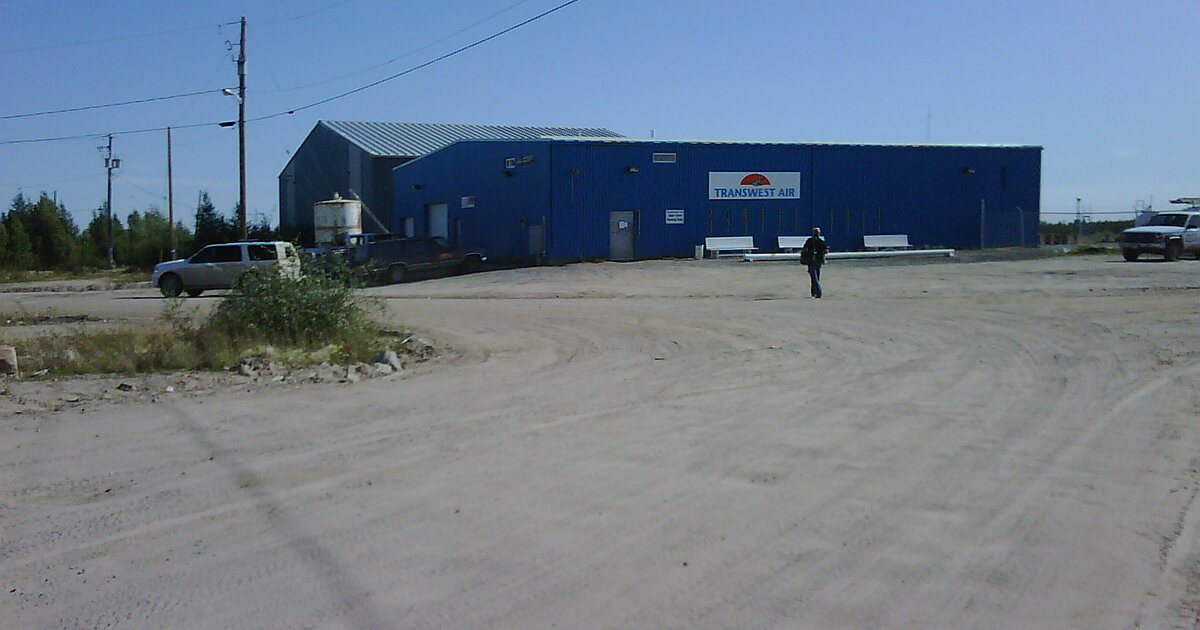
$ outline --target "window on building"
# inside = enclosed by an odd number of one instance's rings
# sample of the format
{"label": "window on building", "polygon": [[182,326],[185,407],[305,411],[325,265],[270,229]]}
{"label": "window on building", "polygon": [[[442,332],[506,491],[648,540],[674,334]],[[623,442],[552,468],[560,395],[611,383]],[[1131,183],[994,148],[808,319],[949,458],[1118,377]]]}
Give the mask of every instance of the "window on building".
{"label": "window on building", "polygon": [[673,152],[656,152],[652,154],[652,163],[677,163],[677,154]]}

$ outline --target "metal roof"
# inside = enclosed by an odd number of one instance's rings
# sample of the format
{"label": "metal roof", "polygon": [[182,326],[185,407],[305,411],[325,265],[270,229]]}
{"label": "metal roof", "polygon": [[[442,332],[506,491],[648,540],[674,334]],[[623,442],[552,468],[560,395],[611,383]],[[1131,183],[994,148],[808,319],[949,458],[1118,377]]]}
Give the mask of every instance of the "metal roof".
{"label": "metal roof", "polygon": [[416,157],[425,155],[459,141],[468,140],[528,140],[557,137],[621,138],[620,134],[603,128],[538,127],[425,123],[400,123],[321,120],[318,124],[323,125],[340,135],[370,154],[379,157]]}
{"label": "metal roof", "polygon": [[612,137],[585,137],[577,135],[560,136],[551,136],[537,139],[543,140],[576,142],[632,143],[645,144],[704,144],[727,145],[760,145],[878,147],[931,148],[1001,148],[1024,149],[1044,149],[1039,145],[995,144],[938,144],[841,142],[819,141],[757,141],[735,140],[691,139],[633,138],[620,136]]}

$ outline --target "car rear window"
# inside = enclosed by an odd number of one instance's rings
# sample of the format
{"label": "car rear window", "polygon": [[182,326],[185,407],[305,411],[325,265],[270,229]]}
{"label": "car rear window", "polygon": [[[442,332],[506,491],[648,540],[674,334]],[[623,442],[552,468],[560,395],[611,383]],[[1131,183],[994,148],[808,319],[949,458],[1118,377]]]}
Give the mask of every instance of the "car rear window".
{"label": "car rear window", "polygon": [[248,246],[248,250],[249,260],[254,261],[272,261],[278,258],[275,245],[253,244]]}

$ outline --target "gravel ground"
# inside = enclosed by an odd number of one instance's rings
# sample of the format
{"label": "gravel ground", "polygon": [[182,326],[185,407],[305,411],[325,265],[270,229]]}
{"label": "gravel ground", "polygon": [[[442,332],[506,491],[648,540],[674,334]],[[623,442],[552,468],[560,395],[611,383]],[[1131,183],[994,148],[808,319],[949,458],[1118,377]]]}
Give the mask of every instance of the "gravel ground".
{"label": "gravel ground", "polygon": [[[148,378],[109,400],[0,413],[0,618],[11,627],[558,627],[999,628],[1195,627],[1200,613],[1200,423],[1199,262],[1122,264],[1112,256],[1036,258],[826,266],[824,300],[809,300],[804,270],[794,264],[691,261],[586,264],[493,272],[372,289],[387,304],[390,321],[438,342],[441,357],[384,379],[247,386],[246,376],[163,395],[171,376]],[[20,307],[134,322],[154,319],[162,305],[147,289],[73,294],[1,295],[0,311]],[[23,396],[72,391],[76,380],[10,385]],[[213,303],[208,297],[187,302],[201,312]]]}

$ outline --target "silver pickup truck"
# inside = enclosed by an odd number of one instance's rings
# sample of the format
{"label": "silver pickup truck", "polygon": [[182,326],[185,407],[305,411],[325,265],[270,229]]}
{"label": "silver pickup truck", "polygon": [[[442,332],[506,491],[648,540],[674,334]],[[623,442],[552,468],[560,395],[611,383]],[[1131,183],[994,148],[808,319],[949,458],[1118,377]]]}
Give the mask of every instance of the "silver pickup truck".
{"label": "silver pickup truck", "polygon": [[1154,254],[1163,256],[1168,261],[1177,260],[1187,252],[1200,257],[1200,210],[1193,210],[1162,212],[1157,214],[1145,225],[1124,230],[1120,236],[1119,241],[1125,261],[1136,261],[1141,254]]}

